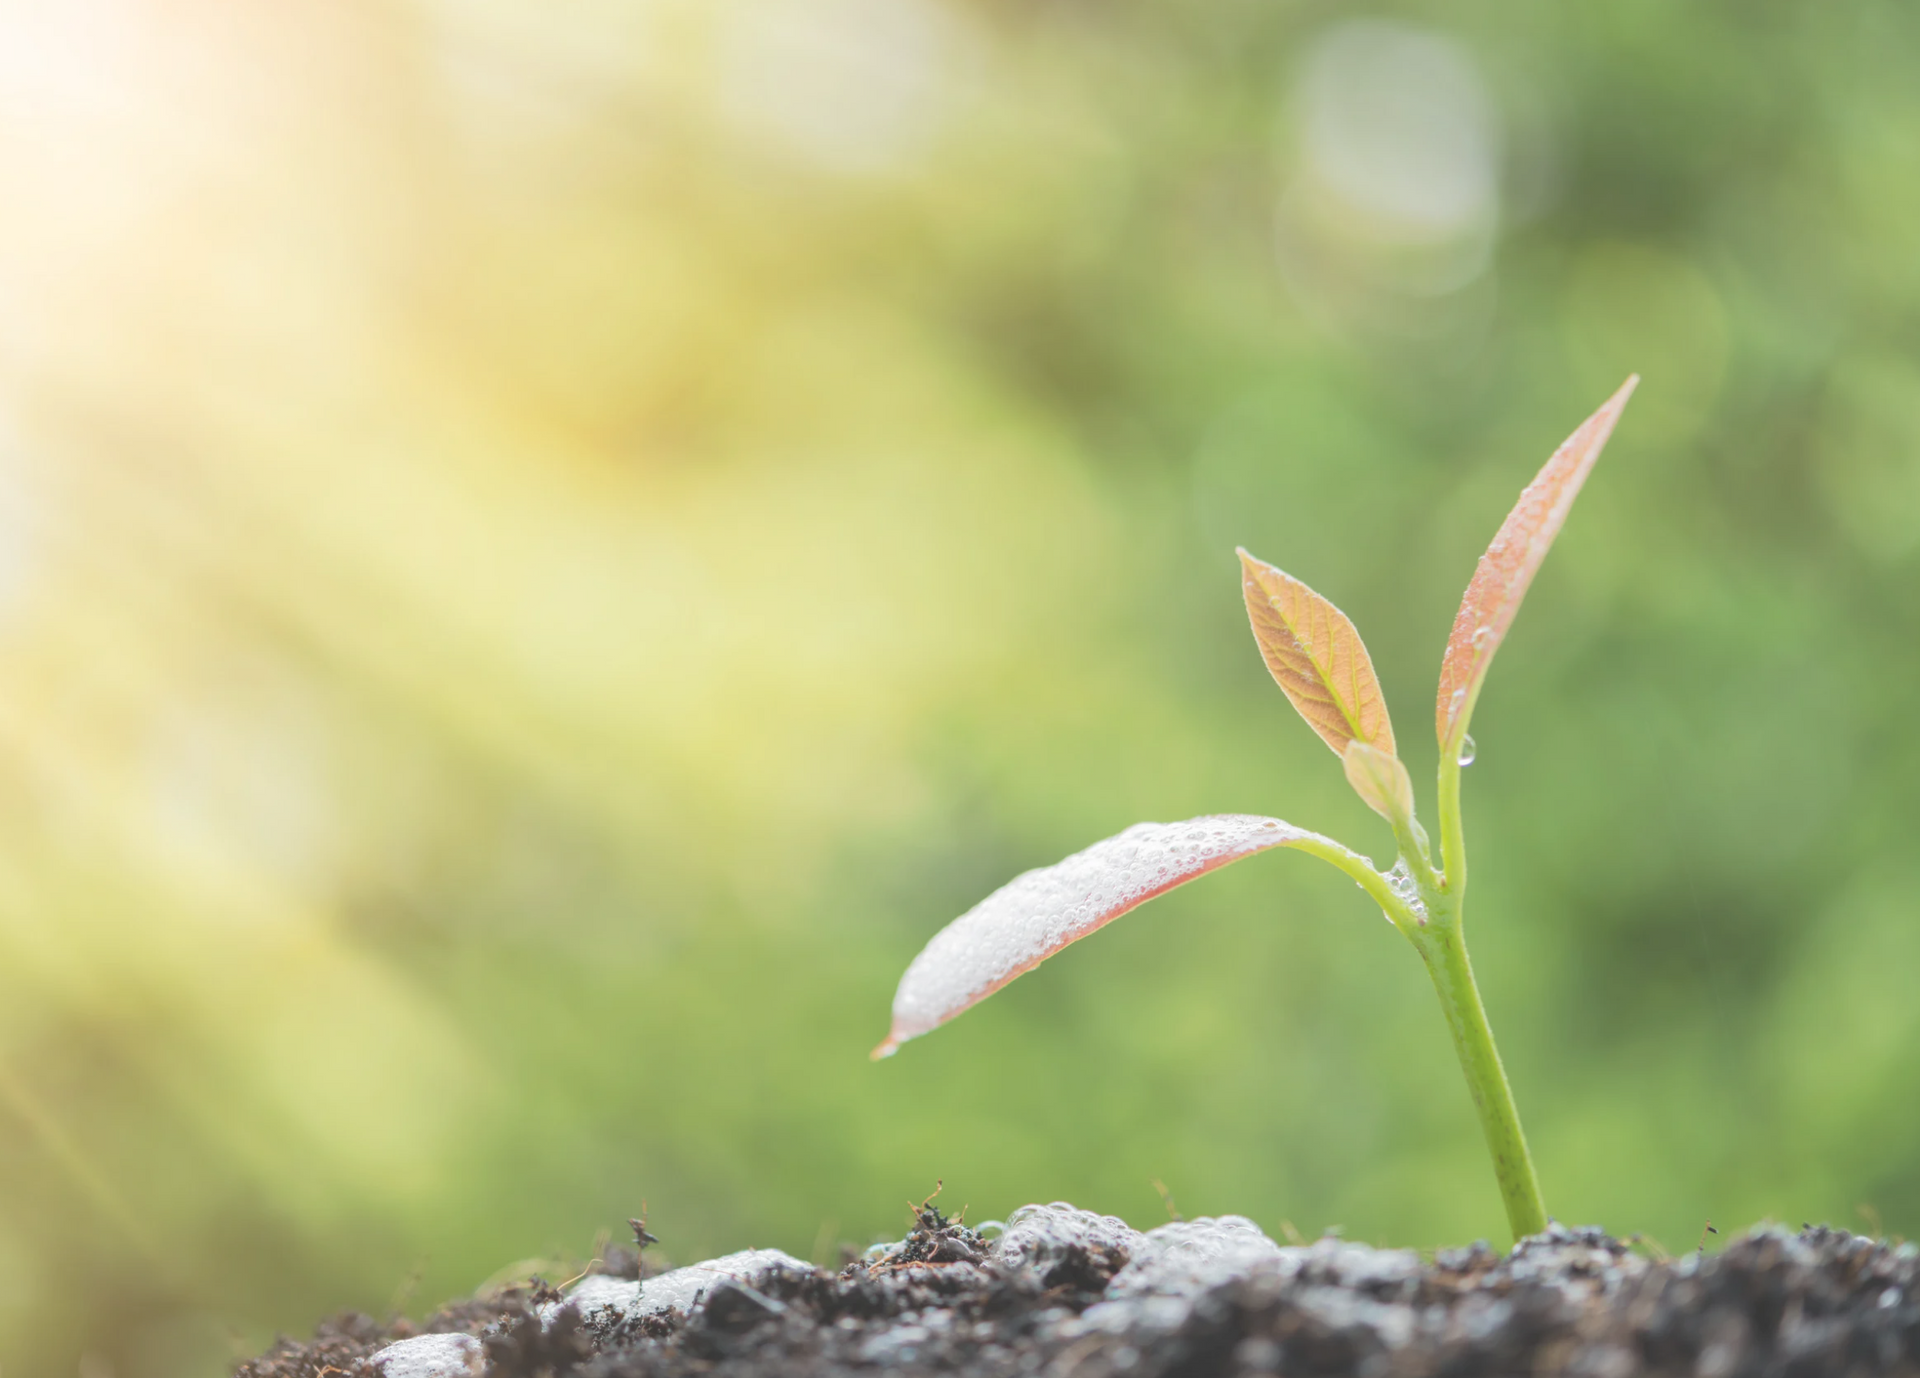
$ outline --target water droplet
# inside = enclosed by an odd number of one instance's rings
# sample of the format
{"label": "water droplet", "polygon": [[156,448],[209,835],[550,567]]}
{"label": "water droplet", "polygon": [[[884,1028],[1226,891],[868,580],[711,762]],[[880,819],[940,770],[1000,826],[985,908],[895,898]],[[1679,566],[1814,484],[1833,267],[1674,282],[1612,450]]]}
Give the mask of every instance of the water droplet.
{"label": "water droplet", "polygon": [[1483,647],[1491,636],[1492,628],[1486,624],[1474,629],[1470,639],[1472,645],[1476,648]]}
{"label": "water droplet", "polygon": [[1465,734],[1462,739],[1457,759],[1459,766],[1464,767],[1472,764],[1476,756],[1476,746],[1471,734]]}
{"label": "water droplet", "polygon": [[1427,918],[1427,911],[1419,892],[1419,888],[1403,856],[1385,876],[1389,888],[1400,901],[1418,918],[1423,921]]}

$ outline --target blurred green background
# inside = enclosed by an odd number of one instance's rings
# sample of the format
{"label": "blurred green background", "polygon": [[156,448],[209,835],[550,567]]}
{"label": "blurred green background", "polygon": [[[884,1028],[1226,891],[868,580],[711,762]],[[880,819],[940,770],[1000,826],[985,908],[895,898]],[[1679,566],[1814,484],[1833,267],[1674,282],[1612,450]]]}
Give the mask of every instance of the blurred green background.
{"label": "blurred green background", "polygon": [[898,1230],[937,1178],[975,1220],[1055,1197],[1152,1224],[1162,1179],[1183,1209],[1424,1247],[1503,1233],[1500,1203],[1437,1008],[1414,955],[1339,875],[1274,853],[1156,902],[885,1065],[868,1064],[898,974],[931,933],[1003,881],[1143,819],[1273,812],[1384,857],[1391,841],[1264,673],[1238,599],[1238,542],[1339,602],[1367,635],[1424,799],[1431,692],[1450,618],[1474,560],[1526,478],[1630,370],[1646,379],[1491,675],[1466,785],[1476,962],[1554,1214],[1691,1247],[1705,1219],[1920,1228],[1920,721],[1920,17],[1910,5],[1153,4],[1055,0],[303,0],[263,7],[188,0],[0,6],[0,1370],[110,1378],[204,1374],[341,1308],[422,1310],[529,1256],[584,1255],[645,1202],[670,1258],[769,1244],[815,1257]]}

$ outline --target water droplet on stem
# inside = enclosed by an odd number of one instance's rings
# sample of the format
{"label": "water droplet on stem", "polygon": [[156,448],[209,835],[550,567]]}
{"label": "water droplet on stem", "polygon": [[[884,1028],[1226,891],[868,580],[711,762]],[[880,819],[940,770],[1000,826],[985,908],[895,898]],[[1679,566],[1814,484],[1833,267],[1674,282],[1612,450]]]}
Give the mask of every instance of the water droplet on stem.
{"label": "water droplet on stem", "polygon": [[1458,753],[1457,760],[1458,766],[1465,767],[1471,765],[1476,757],[1476,745],[1470,733],[1463,736]]}
{"label": "water droplet on stem", "polygon": [[1399,900],[1423,923],[1427,917],[1427,911],[1416,881],[1405,858],[1401,857],[1385,876],[1388,887]]}

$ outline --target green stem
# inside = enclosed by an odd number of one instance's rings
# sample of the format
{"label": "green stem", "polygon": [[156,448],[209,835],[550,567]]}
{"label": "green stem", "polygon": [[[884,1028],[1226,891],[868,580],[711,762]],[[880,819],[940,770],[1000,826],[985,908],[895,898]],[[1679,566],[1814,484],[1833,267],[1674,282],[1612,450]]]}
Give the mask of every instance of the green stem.
{"label": "green stem", "polygon": [[1476,985],[1460,927],[1456,898],[1446,919],[1429,924],[1416,943],[1435,986],[1492,1157],[1497,1180],[1515,1239],[1545,1230],[1547,1220],[1538,1182],[1512,1095]]}
{"label": "green stem", "polygon": [[1547,1218],[1536,1175],[1512,1095],[1475,982],[1462,930],[1462,911],[1468,872],[1460,796],[1461,770],[1457,753],[1466,733],[1464,714],[1454,740],[1442,743],[1438,775],[1442,869],[1425,896],[1435,919],[1415,941],[1435,985],[1495,1168],[1496,1175],[1515,1240],[1546,1229]]}
{"label": "green stem", "polygon": [[1460,768],[1456,749],[1444,747],[1439,774],[1440,865],[1437,869],[1430,842],[1409,810],[1390,817],[1401,857],[1419,890],[1419,902],[1409,904],[1364,859],[1333,840],[1310,834],[1288,844],[1321,856],[1355,878],[1419,952],[1434,984],[1489,1150],[1514,1239],[1544,1231],[1547,1221],[1539,1186],[1507,1078],[1496,1048],[1468,958],[1462,928],[1466,862],[1460,803]]}

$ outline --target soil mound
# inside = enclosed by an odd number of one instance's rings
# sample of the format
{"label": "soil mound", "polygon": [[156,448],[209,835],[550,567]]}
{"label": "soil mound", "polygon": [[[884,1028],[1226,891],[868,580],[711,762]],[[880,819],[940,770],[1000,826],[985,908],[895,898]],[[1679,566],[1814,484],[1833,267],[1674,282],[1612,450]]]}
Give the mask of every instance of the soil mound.
{"label": "soil mound", "polygon": [[998,1231],[969,1229],[923,1205],[911,1234],[828,1273],[767,1249],[643,1277],[632,1254],[561,1292],[541,1285],[451,1307],[419,1327],[343,1317],[305,1344],[285,1341],[239,1370],[240,1378],[449,1378],[480,1373],[500,1378],[808,1378],[855,1374],[1056,1375],[1060,1378],[1158,1378],[1162,1375],[1353,1375],[1370,1378],[1493,1374],[1742,1376],[1920,1374],[1920,1252],[1823,1227],[1754,1229],[1716,1254],[1653,1259],[1595,1228],[1552,1227],[1501,1255],[1481,1243],[1431,1258],[1328,1239],[1282,1248],[1241,1217],[1177,1222],[1140,1234],[1121,1221],[1058,1203],[1019,1210]]}

